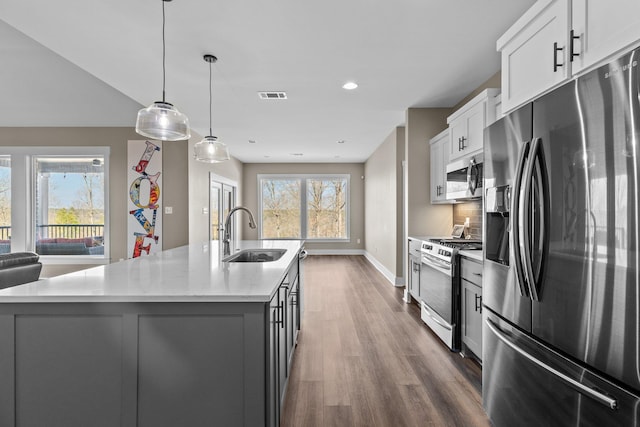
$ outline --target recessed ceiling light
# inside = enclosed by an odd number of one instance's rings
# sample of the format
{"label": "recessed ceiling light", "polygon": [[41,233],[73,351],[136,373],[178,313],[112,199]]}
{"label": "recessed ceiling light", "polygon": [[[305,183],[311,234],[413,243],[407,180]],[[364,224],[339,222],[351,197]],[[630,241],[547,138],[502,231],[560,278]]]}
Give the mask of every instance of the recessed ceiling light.
{"label": "recessed ceiling light", "polygon": [[257,143],[256,142],[255,140],[248,140],[248,143],[253,144]]}
{"label": "recessed ceiling light", "polygon": [[345,142],[345,140],[338,140],[337,143],[340,144],[344,144]]}
{"label": "recessed ceiling light", "polygon": [[290,155],[295,156],[303,156],[303,153],[290,153]]}
{"label": "recessed ceiling light", "polygon": [[347,90],[352,90],[357,88],[358,86],[358,84],[354,82],[346,82],[342,87]]}
{"label": "recessed ceiling light", "polygon": [[269,158],[272,156],[266,155],[264,155],[264,158]]}

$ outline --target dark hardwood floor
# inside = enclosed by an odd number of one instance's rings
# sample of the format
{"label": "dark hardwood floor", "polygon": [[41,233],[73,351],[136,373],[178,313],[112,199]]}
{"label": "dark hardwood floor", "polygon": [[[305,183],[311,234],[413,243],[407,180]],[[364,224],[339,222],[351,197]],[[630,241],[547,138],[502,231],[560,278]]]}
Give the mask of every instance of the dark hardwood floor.
{"label": "dark hardwood floor", "polygon": [[402,298],[403,289],[395,288],[362,256],[310,256],[304,262],[304,311],[301,329],[282,415],[282,426],[490,426],[482,408],[481,397],[481,370],[476,363],[448,350],[421,320],[418,306],[405,304]]}

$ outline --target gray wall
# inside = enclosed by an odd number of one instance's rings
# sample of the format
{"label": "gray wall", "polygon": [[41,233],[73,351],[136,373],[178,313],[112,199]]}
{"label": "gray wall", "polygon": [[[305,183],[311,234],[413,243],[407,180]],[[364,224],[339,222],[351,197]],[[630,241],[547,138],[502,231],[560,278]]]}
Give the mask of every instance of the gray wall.
{"label": "gray wall", "polygon": [[[189,149],[187,154],[189,174],[188,177],[188,190],[189,200],[188,205],[184,205],[188,208],[188,223],[189,243],[200,242],[209,240],[209,190],[210,174],[213,173],[237,184],[237,202],[241,205],[243,189],[243,175],[242,177],[243,164],[233,157],[227,162],[212,164],[200,162],[195,160],[193,154],[193,146],[203,138],[192,131],[192,137],[189,143]],[[203,208],[207,208],[207,213],[203,213]]]}
{"label": "gray wall", "polygon": [[[365,220],[364,211],[364,180],[360,178],[364,175],[364,163],[339,163],[335,164],[323,163],[267,163],[263,164],[257,163],[245,163],[243,170],[243,187],[242,204],[250,209],[255,215],[259,215],[258,207],[257,174],[350,174],[350,222],[350,242],[306,243],[307,250],[317,250],[335,252],[360,250],[364,249],[365,232],[364,227]],[[243,239],[258,239],[258,231],[249,228],[246,221],[242,221]],[[356,242],[360,238],[360,243]]]}
{"label": "gray wall", "polygon": [[[117,261],[122,258],[127,258],[127,220],[128,216],[127,205],[128,194],[127,171],[127,141],[142,139],[132,128],[124,127],[89,128],[68,128],[60,127],[18,128],[6,127],[0,129],[0,147],[5,146],[107,146],[111,148],[109,177],[110,201],[109,199],[111,261]],[[173,215],[163,215],[163,248],[167,249],[187,244],[188,220],[187,209],[175,209],[188,204],[187,191],[186,142],[181,142],[164,142],[163,147],[163,190],[162,194],[164,206],[174,206]],[[41,277],[47,277],[91,267],[86,265],[44,265]]]}
{"label": "gray wall", "polygon": [[402,230],[403,206],[403,184],[402,163],[404,159],[405,127],[397,127],[385,140],[368,159],[365,164],[365,250],[396,277],[402,277],[403,273],[402,253],[404,240]]}
{"label": "gray wall", "polygon": [[406,118],[406,132],[407,188],[407,231],[409,236],[436,236],[450,234],[452,222],[452,210],[451,205],[432,205],[430,201],[430,151],[429,140],[447,127],[446,118],[452,113],[453,109],[443,108],[408,108]]}

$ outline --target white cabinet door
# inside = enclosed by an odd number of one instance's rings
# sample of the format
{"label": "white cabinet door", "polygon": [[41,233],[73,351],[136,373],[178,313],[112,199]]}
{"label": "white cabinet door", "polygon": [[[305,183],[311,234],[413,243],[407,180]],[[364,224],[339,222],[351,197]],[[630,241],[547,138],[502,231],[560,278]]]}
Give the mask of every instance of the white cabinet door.
{"label": "white cabinet door", "polygon": [[487,122],[487,102],[480,102],[470,110],[466,117],[467,127],[467,141],[463,141],[462,147],[463,149],[463,155],[470,155],[482,151],[484,146],[484,129]]}
{"label": "white cabinet door", "polygon": [[449,151],[448,155],[450,161],[463,156],[464,155],[462,145],[467,139],[467,126],[466,117],[460,117],[462,118],[453,121],[449,124],[450,138],[449,147]]}
{"label": "white cabinet door", "polygon": [[640,38],[640,0],[572,0],[572,26],[574,39],[573,44],[574,53],[578,55],[573,57],[572,70],[574,74],[579,72],[614,54],[618,53],[636,43]]}
{"label": "white cabinet door", "polygon": [[462,341],[465,347],[472,352],[479,358],[482,359],[482,264],[476,262],[462,256],[460,267],[461,280],[462,326]]}
{"label": "white cabinet door", "polygon": [[449,125],[450,138],[449,139],[449,154],[447,162],[479,153],[483,150],[484,142],[484,128],[495,120],[495,105],[496,95],[500,93],[500,89],[486,89],[458,110],[448,117],[447,121]]}
{"label": "white cabinet door", "polygon": [[446,202],[445,182],[446,178],[445,166],[448,161],[449,143],[449,129],[446,129],[430,140],[430,187],[431,203],[441,203]]}
{"label": "white cabinet door", "polygon": [[462,339],[467,348],[470,350],[480,359],[482,358],[482,288],[462,279]]}
{"label": "white cabinet door", "polygon": [[567,50],[569,34],[569,0],[546,0],[535,3],[498,41],[497,46],[502,58],[502,92],[501,97],[503,113],[507,113],[551,88],[565,81],[571,76],[570,65],[567,59],[568,54]]}

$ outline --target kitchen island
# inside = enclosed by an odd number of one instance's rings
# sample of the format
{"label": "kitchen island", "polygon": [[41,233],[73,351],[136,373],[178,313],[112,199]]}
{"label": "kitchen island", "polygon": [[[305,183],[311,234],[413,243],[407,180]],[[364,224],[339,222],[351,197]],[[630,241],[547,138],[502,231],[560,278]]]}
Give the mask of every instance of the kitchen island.
{"label": "kitchen island", "polygon": [[251,248],[286,250],[280,259],[269,262],[225,262],[219,242],[194,244],[135,259],[93,268],[0,291],[0,426],[122,426],[277,425],[300,319],[301,283],[299,273],[299,257],[303,241],[242,241],[233,243],[232,253]]}

